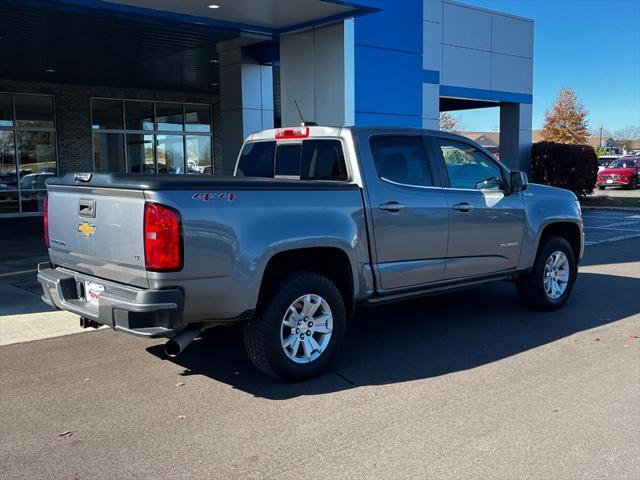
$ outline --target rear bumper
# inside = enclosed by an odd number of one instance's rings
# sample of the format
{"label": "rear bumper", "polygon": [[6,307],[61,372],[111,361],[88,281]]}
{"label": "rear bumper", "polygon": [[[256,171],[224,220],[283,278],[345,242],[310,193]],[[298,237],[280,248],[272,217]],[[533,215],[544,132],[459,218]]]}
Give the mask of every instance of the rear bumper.
{"label": "rear bumper", "polygon": [[[184,294],[180,289],[148,290],[118,284],[60,268],[52,268],[49,263],[38,264],[38,279],[43,289],[43,301],[53,307],[71,312],[100,324],[109,326],[116,330],[144,337],[171,337],[184,328],[182,316],[184,301]],[[100,283],[105,288],[99,299],[98,305],[92,305],[83,298],[85,280]]]}

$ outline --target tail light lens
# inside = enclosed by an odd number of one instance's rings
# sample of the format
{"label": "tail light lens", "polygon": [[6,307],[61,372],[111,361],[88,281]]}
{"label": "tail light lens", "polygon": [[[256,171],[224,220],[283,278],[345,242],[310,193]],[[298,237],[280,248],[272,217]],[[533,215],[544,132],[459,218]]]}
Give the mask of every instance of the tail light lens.
{"label": "tail light lens", "polygon": [[44,241],[47,247],[49,247],[49,228],[48,205],[48,194],[45,194],[42,205],[43,211],[43,231]]}
{"label": "tail light lens", "polygon": [[144,214],[144,240],[146,269],[152,271],[171,271],[180,270],[183,265],[183,251],[181,221],[179,213],[172,208],[153,203],[146,203]]}
{"label": "tail light lens", "polygon": [[288,128],[280,128],[276,130],[275,136],[276,140],[285,139],[296,139],[305,138],[309,137],[309,127],[290,127]]}

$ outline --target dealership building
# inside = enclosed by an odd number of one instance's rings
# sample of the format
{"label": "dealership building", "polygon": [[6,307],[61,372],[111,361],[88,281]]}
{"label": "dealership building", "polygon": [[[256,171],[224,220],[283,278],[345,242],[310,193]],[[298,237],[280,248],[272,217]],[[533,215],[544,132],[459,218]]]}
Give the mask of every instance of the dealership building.
{"label": "dealership building", "polygon": [[72,171],[127,172],[221,175],[231,173],[242,141],[252,131],[301,123],[299,118],[325,125],[382,125],[438,129],[439,112],[491,107],[500,108],[500,158],[512,168],[528,169],[530,155],[533,60],[533,20],[446,0],[0,0],[0,218],[39,215],[45,179]]}

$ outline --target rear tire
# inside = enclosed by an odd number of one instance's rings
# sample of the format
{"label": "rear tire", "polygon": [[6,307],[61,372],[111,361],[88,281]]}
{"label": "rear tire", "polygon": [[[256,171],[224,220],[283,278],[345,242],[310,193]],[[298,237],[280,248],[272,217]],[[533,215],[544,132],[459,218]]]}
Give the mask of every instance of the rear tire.
{"label": "rear tire", "polygon": [[573,250],[567,240],[561,237],[545,237],[541,243],[532,269],[530,273],[519,278],[517,282],[517,290],[521,301],[525,307],[541,310],[552,310],[561,308],[566,302],[570,295],[577,276],[577,266]]}
{"label": "rear tire", "polygon": [[338,288],[327,278],[316,273],[299,271],[287,273],[275,278],[272,287],[264,294],[256,316],[245,323],[244,330],[245,349],[252,363],[262,372],[279,379],[289,381],[299,381],[314,377],[326,370],[336,353],[344,335],[346,320],[344,301]]}
{"label": "rear tire", "polygon": [[629,184],[628,189],[632,190],[636,190],[638,187],[638,179],[637,177],[633,177],[631,183]]}

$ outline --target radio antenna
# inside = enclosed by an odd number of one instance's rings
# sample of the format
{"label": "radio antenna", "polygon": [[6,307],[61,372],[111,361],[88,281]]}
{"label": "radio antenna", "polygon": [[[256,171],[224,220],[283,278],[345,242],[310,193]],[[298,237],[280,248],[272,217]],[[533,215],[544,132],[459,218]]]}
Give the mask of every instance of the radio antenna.
{"label": "radio antenna", "polygon": [[302,124],[304,125],[305,122],[299,106],[297,100],[294,99],[294,103],[296,107],[300,117]]}

